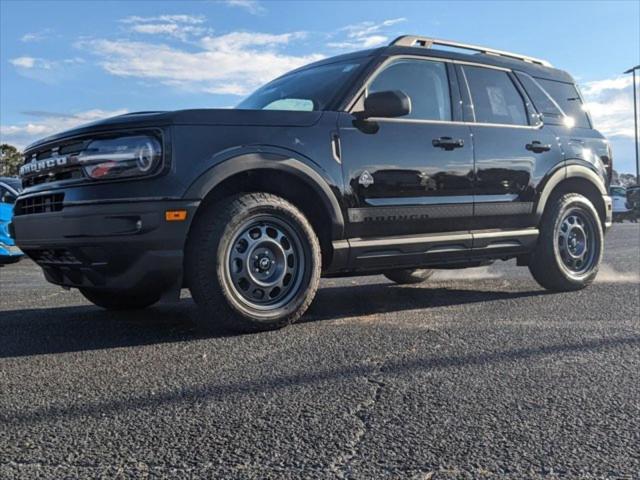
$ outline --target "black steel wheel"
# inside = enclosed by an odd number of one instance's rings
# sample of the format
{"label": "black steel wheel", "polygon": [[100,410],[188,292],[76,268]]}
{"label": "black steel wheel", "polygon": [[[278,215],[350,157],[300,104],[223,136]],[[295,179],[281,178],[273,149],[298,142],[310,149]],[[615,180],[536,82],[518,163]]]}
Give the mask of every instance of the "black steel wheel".
{"label": "black steel wheel", "polygon": [[584,196],[574,193],[569,193],[556,198],[544,213],[540,226],[540,234],[536,248],[531,257],[529,269],[538,283],[549,290],[560,291],[578,290],[592,283],[596,276],[603,255],[604,237],[600,218],[593,204]]}
{"label": "black steel wheel", "polygon": [[304,271],[308,266],[306,260],[308,254],[303,247],[300,233],[291,224],[275,215],[257,215],[247,219],[244,223],[236,227],[236,235],[228,245],[225,254],[225,281],[236,299],[252,309],[265,311],[279,308],[287,304],[296,292],[304,276]]}
{"label": "black steel wheel", "polygon": [[562,260],[562,265],[567,271],[568,275],[578,276],[582,275],[590,271],[593,267],[598,254],[597,236],[595,231],[598,227],[595,223],[594,219],[583,207],[577,206],[569,209],[565,212],[561,220],[557,223],[555,232],[557,240],[556,244],[557,254]]}
{"label": "black steel wheel", "polygon": [[307,219],[294,205],[275,195],[266,193],[235,195],[208,206],[195,220],[189,236],[186,253],[186,280],[200,311],[200,326],[209,331],[219,326],[237,331],[255,331],[279,328],[294,322],[302,316],[314,298],[320,278],[321,256],[318,239]]}

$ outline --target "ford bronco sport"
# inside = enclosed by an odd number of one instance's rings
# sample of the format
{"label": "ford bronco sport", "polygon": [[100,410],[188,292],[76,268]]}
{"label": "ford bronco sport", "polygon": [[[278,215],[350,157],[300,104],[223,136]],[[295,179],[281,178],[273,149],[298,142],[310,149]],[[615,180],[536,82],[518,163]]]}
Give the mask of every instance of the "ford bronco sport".
{"label": "ford bronco sport", "polygon": [[104,120],[44,139],[28,147],[21,173],[24,189],[15,206],[14,231],[19,247],[42,267],[49,282],[77,289],[94,304],[109,309],[144,308],[163,298],[177,298],[182,287],[190,289],[205,327],[222,324],[241,330],[273,329],[299,320],[313,300],[321,276],[381,274],[400,284],[426,281],[432,270],[470,267],[515,258],[545,288],[557,291],[579,290],[594,281],[603,253],[603,233],[611,223],[611,202],[608,192],[612,170],[611,147],[593,125],[572,77],[543,60],[487,48],[415,36],[402,36],[386,47],[337,56],[295,70],[263,86],[234,108],[132,113]]}

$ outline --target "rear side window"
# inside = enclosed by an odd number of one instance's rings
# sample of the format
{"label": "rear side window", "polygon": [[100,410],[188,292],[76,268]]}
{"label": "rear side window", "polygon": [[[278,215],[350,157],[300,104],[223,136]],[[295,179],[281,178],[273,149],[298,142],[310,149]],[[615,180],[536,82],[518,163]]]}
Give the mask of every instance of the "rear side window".
{"label": "rear side window", "polygon": [[545,116],[560,120],[565,116],[564,112],[548,93],[538,84],[538,82],[528,75],[520,72],[516,72],[517,77],[524,87],[537,110]]}
{"label": "rear side window", "polygon": [[575,122],[575,127],[586,128],[592,128],[587,115],[583,108],[583,104],[579,94],[574,84],[542,79],[535,79],[556,102],[567,116],[572,117]]}
{"label": "rear side window", "polygon": [[392,90],[401,90],[411,98],[411,113],[403,118],[448,121],[452,120],[451,111],[451,104],[448,78],[444,62],[424,60],[403,59],[395,61],[384,68],[368,87],[368,93]]}
{"label": "rear side window", "polygon": [[464,66],[463,70],[468,83],[474,108],[476,122],[485,123],[517,125],[528,125],[527,111],[522,97],[508,74],[504,71],[480,67]]}

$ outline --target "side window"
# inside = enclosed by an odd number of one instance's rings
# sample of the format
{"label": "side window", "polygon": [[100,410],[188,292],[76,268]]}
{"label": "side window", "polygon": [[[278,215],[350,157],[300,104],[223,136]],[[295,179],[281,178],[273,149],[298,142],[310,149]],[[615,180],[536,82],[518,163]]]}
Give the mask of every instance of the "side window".
{"label": "side window", "polygon": [[553,98],[542,88],[538,82],[528,75],[520,72],[516,72],[517,77],[524,87],[531,100],[538,111],[544,115],[542,116],[561,120],[565,115],[561,108]]}
{"label": "side window", "polygon": [[587,114],[583,108],[583,104],[579,94],[574,84],[542,79],[537,78],[537,81],[545,90],[560,106],[567,116],[572,117],[575,122],[575,127],[588,128],[592,128]]}
{"label": "side window", "polygon": [[476,122],[485,123],[516,125],[528,125],[527,113],[524,101],[520,93],[507,73],[500,70],[480,67],[464,66],[463,70],[468,83],[474,107]]}
{"label": "side window", "polygon": [[411,113],[403,118],[449,121],[452,119],[450,93],[446,65],[442,62],[423,60],[402,59],[394,62],[385,67],[375,78],[368,88],[368,93],[392,90],[401,90],[411,98]]}

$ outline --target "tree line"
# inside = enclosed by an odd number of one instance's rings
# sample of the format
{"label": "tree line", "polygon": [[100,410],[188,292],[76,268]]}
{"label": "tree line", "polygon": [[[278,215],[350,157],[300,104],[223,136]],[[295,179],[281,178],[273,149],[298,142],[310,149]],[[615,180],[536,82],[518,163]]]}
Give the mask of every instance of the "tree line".
{"label": "tree line", "polygon": [[2,144],[0,147],[0,176],[17,176],[19,169],[23,162],[22,152],[12,145],[6,144]]}

